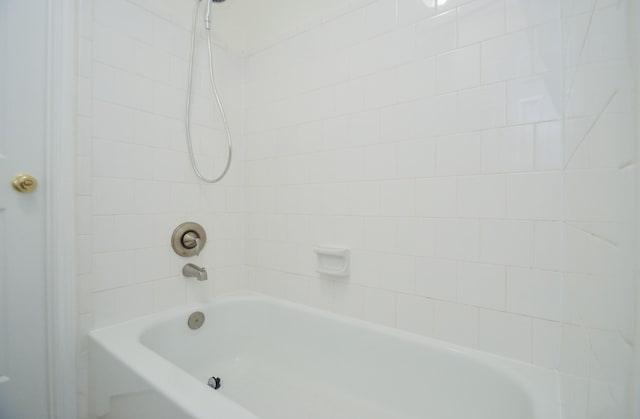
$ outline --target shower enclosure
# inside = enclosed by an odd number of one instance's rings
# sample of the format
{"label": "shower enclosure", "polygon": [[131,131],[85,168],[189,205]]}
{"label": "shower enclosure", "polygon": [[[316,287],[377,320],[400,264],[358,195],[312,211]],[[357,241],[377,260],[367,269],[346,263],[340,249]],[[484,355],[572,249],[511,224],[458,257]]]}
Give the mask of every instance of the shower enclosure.
{"label": "shower enclosure", "polygon": [[[77,0],[77,71],[27,63],[51,72],[49,94],[56,98],[45,121],[28,120],[33,128],[39,124],[65,147],[75,131],[76,149],[58,148],[43,159],[64,174],[40,178],[42,198],[50,197],[55,211],[41,214],[53,228],[46,236],[50,255],[42,244],[42,273],[55,272],[55,282],[38,276],[47,307],[52,307],[57,320],[47,324],[40,314],[42,336],[61,362],[42,361],[56,381],[37,387],[56,406],[75,404],[72,397],[47,392],[70,388],[73,349],[65,348],[75,308],[78,334],[77,349],[78,417],[87,418],[88,331],[243,288],[536,365],[560,373],[565,419],[635,418],[634,357],[637,352],[637,162],[638,4],[632,0],[334,0],[321,2],[238,0],[202,4],[192,32],[195,0]],[[171,252],[167,237],[184,220],[199,222],[210,234],[209,243],[196,262],[211,269],[208,282],[186,281],[179,272],[183,262]],[[72,36],[59,28],[75,28],[73,7],[45,2],[36,17],[60,31],[39,41],[50,60],[76,61],[54,52]],[[317,274],[314,247],[345,247],[351,250],[351,276],[338,280]],[[28,45],[6,3],[2,19],[12,19],[18,36],[3,36],[2,48]],[[75,97],[75,130],[67,130],[64,110]],[[185,105],[190,92],[190,148],[185,141]],[[213,186],[192,173],[192,160],[208,179],[227,173]],[[75,274],[60,275],[69,264],[75,240]],[[76,82],[77,94],[67,94],[69,78]],[[21,318],[14,309],[0,320]],[[76,160],[74,176],[64,158]],[[3,260],[13,260],[5,242]],[[214,73],[219,95],[210,88]],[[196,39],[192,61],[189,40]]]}

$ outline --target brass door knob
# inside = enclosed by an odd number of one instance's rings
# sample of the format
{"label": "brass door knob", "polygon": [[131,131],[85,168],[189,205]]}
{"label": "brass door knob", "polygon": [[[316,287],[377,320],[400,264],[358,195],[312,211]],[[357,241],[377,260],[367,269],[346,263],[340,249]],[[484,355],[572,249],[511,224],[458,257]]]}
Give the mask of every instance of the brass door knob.
{"label": "brass door knob", "polygon": [[31,193],[37,188],[38,184],[37,180],[33,176],[26,174],[20,174],[13,178],[12,183],[13,187],[19,192],[24,193]]}

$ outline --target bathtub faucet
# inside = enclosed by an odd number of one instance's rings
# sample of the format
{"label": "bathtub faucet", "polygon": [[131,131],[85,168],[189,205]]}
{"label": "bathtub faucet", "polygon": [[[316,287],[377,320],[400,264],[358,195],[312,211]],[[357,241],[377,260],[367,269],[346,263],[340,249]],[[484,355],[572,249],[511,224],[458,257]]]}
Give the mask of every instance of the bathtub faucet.
{"label": "bathtub faucet", "polygon": [[202,268],[192,263],[189,263],[184,265],[182,272],[185,277],[191,277],[195,278],[199,281],[204,281],[208,279],[207,270],[203,266]]}

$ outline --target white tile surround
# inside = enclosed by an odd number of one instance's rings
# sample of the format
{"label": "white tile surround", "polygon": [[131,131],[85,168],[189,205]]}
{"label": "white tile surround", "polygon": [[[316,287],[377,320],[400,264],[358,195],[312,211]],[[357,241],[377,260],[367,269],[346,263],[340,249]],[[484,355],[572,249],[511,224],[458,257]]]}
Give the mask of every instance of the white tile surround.
{"label": "white tile surround", "polygon": [[[228,177],[219,185],[205,185],[196,179],[190,168],[184,134],[184,113],[187,81],[192,4],[172,1],[146,1],[132,2],[121,0],[95,1],[81,0],[80,8],[78,158],[77,212],[78,254],[78,291],[81,417],[86,417],[86,331],[211,296],[214,291],[224,291],[229,284],[241,283],[244,276],[242,154],[237,152]],[[194,144],[202,171],[212,177],[212,163],[221,171],[224,148],[214,148],[211,144],[226,144],[221,122],[209,90],[203,41],[200,46],[194,81],[195,90],[192,111]],[[209,240],[201,255],[190,261],[207,267],[210,280],[202,283],[182,278],[181,269],[186,260],[175,255],[170,247],[171,232],[183,221],[197,221],[205,227]],[[235,137],[235,150],[242,150],[241,122],[241,60],[216,46],[216,76]]]}
{"label": "white tile surround", "polygon": [[[567,419],[627,418],[628,373],[631,369],[635,302],[633,267],[633,192],[636,166],[632,92],[626,45],[626,0],[438,0],[378,0],[326,18],[248,53],[216,47],[216,71],[238,149],[229,178],[220,185],[202,185],[191,173],[184,143],[183,122],[191,7],[178,0],[81,1],[78,146],[78,283],[81,332],[231,289],[243,287],[562,371]],[[174,226],[188,219],[204,224],[212,240],[199,261],[213,273],[208,284],[190,284],[180,276],[182,260],[170,252],[169,239]],[[205,134],[213,135],[223,144],[219,119],[209,122],[213,110],[200,55],[194,113],[200,162],[222,153],[206,147]],[[332,280],[316,275],[313,248],[316,244],[346,246],[352,249],[352,276],[346,280]],[[81,393],[86,391],[85,369],[80,370]],[[87,351],[80,341],[82,365]]]}
{"label": "white tile surround", "polygon": [[[562,151],[562,64],[560,7],[533,6],[534,11],[521,10],[525,2],[483,1],[459,2],[458,10],[448,3],[439,10],[418,5],[424,16],[415,16],[416,1],[377,1],[249,56],[246,61],[246,142],[247,262],[250,285],[264,292],[521,359],[557,368],[560,353],[549,359],[536,351],[559,346],[562,316]],[[353,273],[348,282],[316,278],[312,247],[319,243],[349,246],[353,251]],[[405,296],[412,296],[413,312],[430,312],[422,321],[404,313]],[[523,15],[534,13],[533,25]]]}

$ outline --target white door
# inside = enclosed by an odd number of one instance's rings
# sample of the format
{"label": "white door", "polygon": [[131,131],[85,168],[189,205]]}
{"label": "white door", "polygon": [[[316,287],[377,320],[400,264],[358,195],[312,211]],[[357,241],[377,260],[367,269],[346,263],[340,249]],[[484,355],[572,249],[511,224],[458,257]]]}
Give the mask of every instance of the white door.
{"label": "white door", "polygon": [[[0,419],[38,419],[49,417],[47,322],[45,263],[45,211],[47,182],[44,178],[45,166],[47,39],[47,3],[41,0],[0,0]],[[20,173],[27,173],[37,178],[40,184],[34,193],[19,193],[11,187],[11,178]]]}

